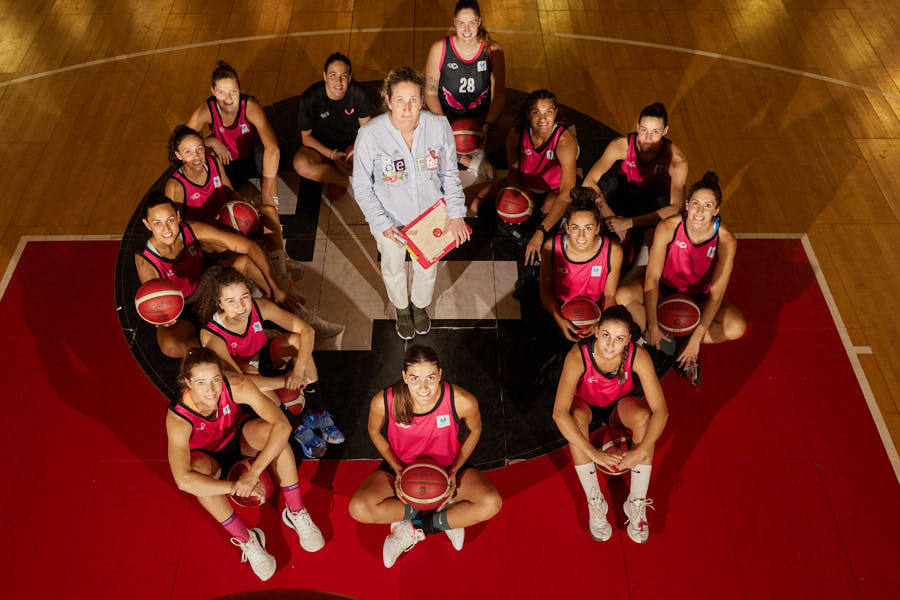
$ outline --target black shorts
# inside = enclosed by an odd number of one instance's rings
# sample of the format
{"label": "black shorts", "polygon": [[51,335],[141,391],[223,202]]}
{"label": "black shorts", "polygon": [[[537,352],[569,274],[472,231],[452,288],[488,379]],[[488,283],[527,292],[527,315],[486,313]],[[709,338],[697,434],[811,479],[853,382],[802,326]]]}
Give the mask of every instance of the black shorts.
{"label": "black shorts", "polygon": [[192,324],[198,332],[202,329],[199,316],[197,315],[194,302],[189,302],[184,304],[184,308],[178,318],[180,320],[184,320]]}
{"label": "black shorts", "polygon": [[244,426],[250,419],[243,420],[238,426],[230,441],[222,448],[216,451],[210,451],[201,449],[195,450],[205,454],[217,462],[221,470],[220,478],[225,478],[232,467],[238,462],[244,458],[241,449],[242,430]]}
{"label": "black shorts", "polygon": [[610,425],[611,418],[621,399],[620,399],[607,406],[596,406],[586,402],[591,411],[592,415],[591,425],[592,424],[598,421],[603,425]]}
{"label": "black shorts", "polygon": [[277,366],[272,359],[271,352],[272,339],[269,339],[259,352],[258,370],[260,375],[267,377],[276,377],[286,374],[292,366],[292,361],[281,367]]}
{"label": "black shorts", "polygon": [[260,141],[255,147],[252,155],[241,158],[234,159],[224,167],[226,174],[231,182],[233,189],[237,191],[242,185],[252,179],[261,177],[262,171],[264,147]]}
{"label": "black shorts", "polygon": [[680,292],[676,289],[672,287],[661,284],[659,286],[659,292],[658,303],[662,301],[663,299],[672,295],[679,294],[687,296],[692,300],[702,309],[709,296],[709,293],[701,294],[691,294],[683,292]]}
{"label": "black shorts", "polygon": [[634,184],[627,181],[625,174],[621,172],[621,160],[615,162],[609,170],[600,177],[597,184],[610,208],[617,216],[629,218],[647,214],[669,205],[671,201],[669,189],[661,189],[650,191],[641,190]]}
{"label": "black shorts", "polygon": [[[391,475],[392,477],[396,475],[394,471],[384,458],[379,464],[376,470],[383,471]],[[458,474],[460,474],[466,470],[474,467],[470,460],[467,460],[458,471]]]}

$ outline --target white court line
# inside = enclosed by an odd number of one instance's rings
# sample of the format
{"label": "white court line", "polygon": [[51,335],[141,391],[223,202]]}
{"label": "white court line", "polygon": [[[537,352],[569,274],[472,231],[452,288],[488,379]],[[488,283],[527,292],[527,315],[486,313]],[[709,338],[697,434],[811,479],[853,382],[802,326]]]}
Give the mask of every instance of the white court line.
{"label": "white court line", "polygon": [[[222,39],[148,50],[99,59],[16,78],[0,83],[1,88],[23,82],[93,66],[140,57],[211,46],[289,38],[350,34],[355,33],[402,33],[422,31],[450,32],[448,27],[375,27],[291,32]],[[896,100],[900,100],[900,95],[887,92],[810,72],[759,61],[712,52],[683,47],[610,37],[563,33],[554,33],[560,38],[585,40],[658,49],[739,63],[796,75],[858,90]],[[519,35],[543,35],[542,31],[531,31],[492,29],[495,33]]]}

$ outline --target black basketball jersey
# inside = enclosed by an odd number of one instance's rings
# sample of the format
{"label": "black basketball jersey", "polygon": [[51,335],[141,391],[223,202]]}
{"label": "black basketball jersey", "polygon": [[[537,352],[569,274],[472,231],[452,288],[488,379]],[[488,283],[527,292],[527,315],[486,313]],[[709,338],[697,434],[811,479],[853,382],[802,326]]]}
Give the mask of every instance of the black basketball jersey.
{"label": "black basketball jersey", "polygon": [[359,128],[359,119],[372,116],[372,111],[362,85],[352,80],[344,97],[339,100],[331,100],[327,95],[324,81],[319,81],[311,85],[301,96],[297,120],[299,132],[312,130],[312,134],[319,142],[332,149],[343,150],[354,142]]}
{"label": "black basketball jersey", "polygon": [[440,72],[440,84],[439,99],[444,113],[449,117],[482,117],[487,114],[491,101],[491,86],[492,56],[489,44],[482,44],[478,53],[471,61],[464,61],[458,55],[453,44],[452,35],[444,39]]}

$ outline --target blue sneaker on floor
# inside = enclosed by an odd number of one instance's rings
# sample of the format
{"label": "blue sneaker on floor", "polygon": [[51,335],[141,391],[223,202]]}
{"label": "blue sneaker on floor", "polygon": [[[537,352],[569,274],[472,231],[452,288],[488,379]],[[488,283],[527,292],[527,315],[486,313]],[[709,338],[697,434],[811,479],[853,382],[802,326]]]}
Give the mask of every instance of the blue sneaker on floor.
{"label": "blue sneaker on floor", "polygon": [[340,444],[344,442],[345,438],[341,431],[336,426],[330,413],[326,411],[317,415],[307,413],[304,422],[305,426],[311,429],[318,429],[322,435],[322,439],[331,444]]}
{"label": "blue sneaker on floor", "polygon": [[300,425],[295,430],[293,434],[294,439],[299,443],[305,456],[309,458],[321,458],[325,453],[327,449],[327,445],[323,439],[316,435],[311,428],[306,425]]}

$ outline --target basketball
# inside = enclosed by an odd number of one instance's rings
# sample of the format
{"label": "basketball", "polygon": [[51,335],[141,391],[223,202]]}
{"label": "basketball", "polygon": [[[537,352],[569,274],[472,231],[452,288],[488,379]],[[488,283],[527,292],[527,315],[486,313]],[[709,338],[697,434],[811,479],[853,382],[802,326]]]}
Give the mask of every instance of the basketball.
{"label": "basketball", "polygon": [[562,306],[560,310],[562,316],[579,328],[582,333],[586,333],[591,327],[599,321],[601,314],[599,307],[589,298],[581,296],[577,296],[566,301]]}
{"label": "basketball", "polygon": [[674,337],[681,337],[689,335],[699,325],[701,317],[700,307],[688,296],[681,294],[673,294],[659,302],[657,310],[657,318],[660,329],[665,333]]}
{"label": "basketball", "polygon": [[496,202],[496,210],[501,219],[510,224],[524,223],[532,213],[534,208],[534,203],[530,193],[528,191],[514,187],[505,187],[499,192]]}
{"label": "basketball", "polygon": [[428,457],[421,457],[405,468],[400,475],[400,481],[398,486],[402,501],[419,510],[429,510],[437,508],[446,500],[450,490],[450,481],[446,470],[434,460]]}
{"label": "basketball", "polygon": [[[630,434],[625,430],[607,425],[600,428],[598,433],[599,437],[599,441],[598,450],[612,454],[622,455],[631,448],[632,439]],[[609,470],[597,464],[597,469],[608,475],[614,476],[623,475],[626,471],[617,469]]]}
{"label": "basketball", "polygon": [[482,140],[481,125],[477,120],[468,118],[462,118],[455,120],[452,124],[452,128],[456,145],[457,154],[469,154],[481,147]]}
{"label": "basketball", "polygon": [[258,211],[252,204],[239,200],[235,200],[227,203],[220,211],[218,216],[218,220],[235,231],[247,237],[251,236],[258,231],[260,223],[260,216]]}
{"label": "basketball", "polygon": [[284,388],[275,389],[275,393],[283,407],[296,416],[300,414],[305,407],[305,398],[301,390],[291,390]]}
{"label": "basketball", "polygon": [[[265,489],[265,498],[254,495],[247,497],[241,497],[233,495],[229,495],[232,502],[238,506],[247,507],[256,507],[260,506],[269,500],[274,490],[273,480],[267,468],[261,473],[260,480]],[[244,458],[232,466],[228,473],[227,478],[228,481],[237,481],[243,474],[247,472],[252,464],[252,460],[248,458]]]}
{"label": "basketball", "polygon": [[353,162],[354,146],[350,144],[345,150],[346,155],[345,160],[347,165],[352,173],[353,166]]}
{"label": "basketball", "polygon": [[176,320],[181,313],[185,304],[183,294],[179,287],[174,283],[165,279],[157,278],[146,282],[139,289],[135,297],[135,305],[140,316],[149,323],[155,325],[163,325]]}

